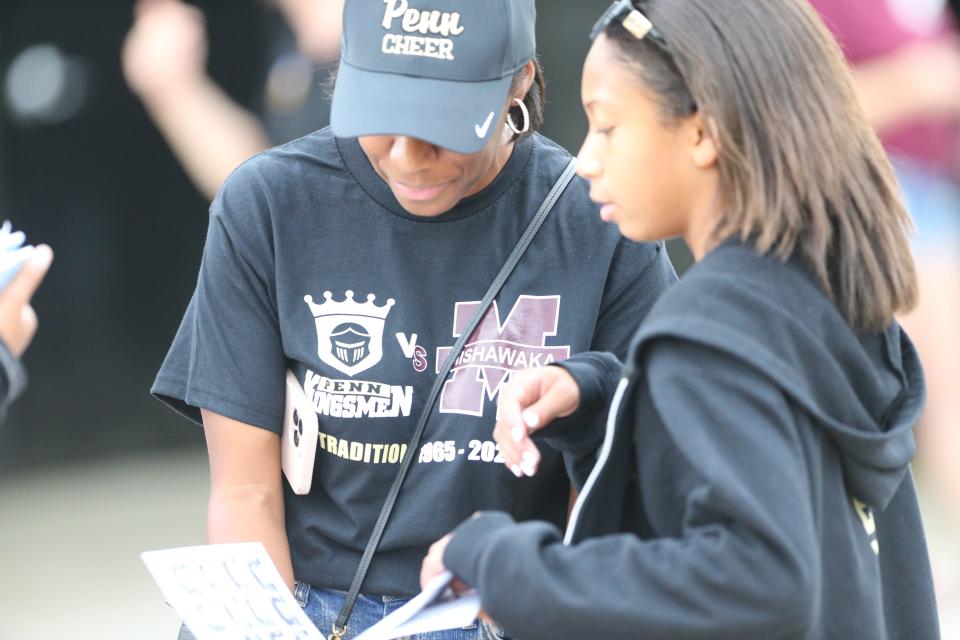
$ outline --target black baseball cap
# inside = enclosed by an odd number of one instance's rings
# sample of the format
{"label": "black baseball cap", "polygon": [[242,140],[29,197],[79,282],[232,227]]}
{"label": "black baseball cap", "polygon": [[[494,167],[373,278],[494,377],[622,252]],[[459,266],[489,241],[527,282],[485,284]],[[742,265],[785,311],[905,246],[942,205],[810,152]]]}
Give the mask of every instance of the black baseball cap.
{"label": "black baseball cap", "polygon": [[414,137],[459,153],[477,153],[495,133],[515,73],[536,55],[535,21],[536,13],[534,0],[346,0],[344,11],[342,55],[332,102],[331,125],[336,136],[399,135]]}

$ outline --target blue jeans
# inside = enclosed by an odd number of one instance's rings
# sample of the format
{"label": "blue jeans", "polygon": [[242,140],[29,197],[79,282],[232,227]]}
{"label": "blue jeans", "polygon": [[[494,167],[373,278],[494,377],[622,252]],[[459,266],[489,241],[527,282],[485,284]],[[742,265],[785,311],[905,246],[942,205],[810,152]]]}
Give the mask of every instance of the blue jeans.
{"label": "blue jeans", "polygon": [[[297,581],[295,593],[295,598],[309,618],[325,637],[329,635],[346,598],[346,592],[314,587]],[[411,598],[396,596],[379,596],[359,595],[348,623],[348,630],[343,640],[350,640],[398,609],[408,602]],[[412,636],[412,640],[502,640],[503,631],[480,621],[475,621],[472,625],[459,629],[455,629]],[[193,635],[184,625],[180,631],[179,640],[196,640]]]}

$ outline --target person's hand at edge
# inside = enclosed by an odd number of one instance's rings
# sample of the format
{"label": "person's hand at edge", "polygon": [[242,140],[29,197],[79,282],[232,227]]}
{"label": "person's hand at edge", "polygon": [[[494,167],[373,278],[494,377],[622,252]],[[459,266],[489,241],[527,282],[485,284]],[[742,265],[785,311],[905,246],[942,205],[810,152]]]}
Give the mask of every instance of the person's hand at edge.
{"label": "person's hand at edge", "polygon": [[38,328],[39,323],[38,318],[31,304],[31,299],[42,282],[53,261],[53,252],[49,246],[43,245],[37,247],[15,277],[0,294],[0,338],[14,356],[19,359],[28,348]]}

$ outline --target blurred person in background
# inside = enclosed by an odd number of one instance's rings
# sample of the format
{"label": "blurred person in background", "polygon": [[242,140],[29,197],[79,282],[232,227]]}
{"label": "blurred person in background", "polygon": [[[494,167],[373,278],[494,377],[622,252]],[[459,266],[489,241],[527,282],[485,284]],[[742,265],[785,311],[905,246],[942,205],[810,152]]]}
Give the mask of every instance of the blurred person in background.
{"label": "blurred person in background", "polygon": [[[960,148],[960,35],[946,0],[810,0],[838,40],[853,68],[858,95],[870,122],[879,133],[894,165],[916,228],[913,246],[920,284],[918,309],[900,319],[916,344],[926,371],[929,389],[928,402],[919,431],[920,463],[936,495],[948,505],[947,526],[954,529],[960,524],[960,395],[956,387],[960,378]],[[946,582],[952,583],[955,599],[960,582],[957,568],[934,563],[942,600],[947,601]]]}
{"label": "blurred person in background", "polygon": [[[245,160],[273,145],[268,130],[259,118],[234,101],[207,73],[207,33],[203,14],[199,8],[181,0],[138,0],[134,12],[134,23],[125,41],[122,56],[124,74],[131,89],[143,102],[150,116],[165,138],[192,181],[206,198],[212,200],[229,173]],[[318,64],[333,60],[338,54],[343,0],[267,0],[268,4],[279,9],[295,33],[299,50],[310,60]]]}
{"label": "blurred person in background", "polygon": [[0,421],[5,416],[9,406],[22,392],[26,384],[26,374],[19,360],[30,344],[38,328],[38,318],[30,302],[45,276],[53,260],[53,253],[49,247],[42,245],[34,250],[33,254],[17,275],[0,294]]}

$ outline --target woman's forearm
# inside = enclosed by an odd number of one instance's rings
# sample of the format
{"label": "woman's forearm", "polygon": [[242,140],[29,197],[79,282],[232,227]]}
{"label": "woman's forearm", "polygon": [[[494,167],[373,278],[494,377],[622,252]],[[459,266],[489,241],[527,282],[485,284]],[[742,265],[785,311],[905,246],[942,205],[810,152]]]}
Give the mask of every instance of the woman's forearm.
{"label": "woman's forearm", "polygon": [[207,520],[207,541],[212,544],[261,541],[281,575],[292,590],[294,586],[294,576],[285,527],[285,514],[282,473],[280,463],[280,438],[278,434],[237,421],[211,411],[202,410],[204,428],[211,468],[211,488]]}
{"label": "woman's forearm", "polygon": [[268,491],[256,486],[218,487],[211,491],[207,520],[207,542],[211,544],[260,541],[292,592],[294,587],[294,576],[288,542],[285,530],[283,497],[282,492]]}

